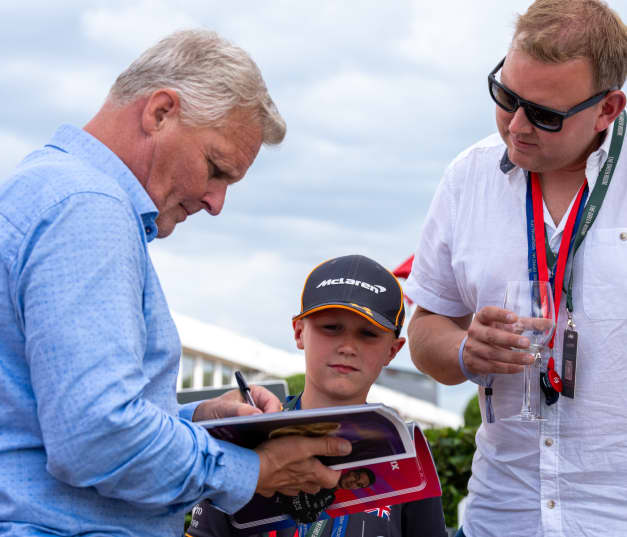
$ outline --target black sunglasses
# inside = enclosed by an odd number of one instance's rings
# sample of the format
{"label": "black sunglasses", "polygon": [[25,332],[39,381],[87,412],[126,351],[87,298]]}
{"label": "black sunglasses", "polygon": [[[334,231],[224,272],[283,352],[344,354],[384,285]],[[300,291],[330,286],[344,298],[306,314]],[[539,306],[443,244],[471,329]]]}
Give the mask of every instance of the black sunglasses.
{"label": "black sunglasses", "polygon": [[488,76],[489,91],[492,98],[496,104],[508,113],[514,113],[518,108],[522,106],[530,123],[539,128],[546,131],[555,132],[560,131],[563,125],[563,120],[573,115],[598,103],[610,92],[618,88],[608,89],[596,94],[565,112],[560,111],[525,100],[496,80],[495,76],[504,64],[505,58],[503,58]]}

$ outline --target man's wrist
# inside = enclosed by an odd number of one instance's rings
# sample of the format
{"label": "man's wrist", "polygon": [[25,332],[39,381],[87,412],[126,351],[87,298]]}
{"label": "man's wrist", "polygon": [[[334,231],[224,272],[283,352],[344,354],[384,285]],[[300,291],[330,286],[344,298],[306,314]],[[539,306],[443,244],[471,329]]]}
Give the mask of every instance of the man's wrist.
{"label": "man's wrist", "polygon": [[480,375],[475,375],[466,369],[463,359],[463,352],[469,335],[465,335],[460,344],[458,352],[458,360],[460,369],[462,373],[466,379],[472,382],[480,385],[482,384]]}

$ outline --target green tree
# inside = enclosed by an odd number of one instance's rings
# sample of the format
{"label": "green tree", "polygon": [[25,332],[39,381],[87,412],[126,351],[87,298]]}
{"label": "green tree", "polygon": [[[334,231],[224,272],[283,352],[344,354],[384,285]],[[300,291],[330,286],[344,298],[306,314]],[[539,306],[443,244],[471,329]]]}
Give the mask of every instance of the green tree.
{"label": "green tree", "polygon": [[288,391],[289,395],[297,395],[303,391],[305,383],[305,374],[295,374],[285,378],[288,385]]}
{"label": "green tree", "polygon": [[458,527],[457,512],[458,502],[468,494],[467,485],[470,476],[472,459],[476,447],[475,442],[476,427],[465,427],[454,429],[449,427],[438,429],[425,429],[425,435],[429,442],[440,480],[442,491],[442,502],[446,525],[454,528]]}
{"label": "green tree", "polygon": [[474,395],[469,401],[465,409],[464,414],[464,425],[467,427],[477,427],[481,425],[482,419],[478,399],[478,395]]}

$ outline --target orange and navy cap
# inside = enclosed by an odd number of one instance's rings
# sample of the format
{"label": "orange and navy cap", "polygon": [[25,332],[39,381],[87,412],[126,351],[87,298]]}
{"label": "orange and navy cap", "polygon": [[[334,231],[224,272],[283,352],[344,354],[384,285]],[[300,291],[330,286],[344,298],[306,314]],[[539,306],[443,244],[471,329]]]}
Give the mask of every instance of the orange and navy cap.
{"label": "orange and navy cap", "polygon": [[382,329],[392,331],[398,338],[404,321],[405,314],[402,287],[394,275],[388,270],[370,258],[360,255],[347,255],[326,261],[317,266],[308,276],[304,285],[301,298],[301,312],[292,318],[297,320],[318,311],[331,308],[340,308],[352,310]]}

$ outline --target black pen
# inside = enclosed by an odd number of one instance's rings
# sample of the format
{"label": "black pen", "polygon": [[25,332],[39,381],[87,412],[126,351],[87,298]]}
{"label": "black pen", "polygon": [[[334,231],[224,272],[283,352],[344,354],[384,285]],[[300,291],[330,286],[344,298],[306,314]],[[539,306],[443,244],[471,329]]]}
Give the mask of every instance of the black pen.
{"label": "black pen", "polygon": [[234,374],[241,394],[245,402],[252,406],[253,408],[257,408],[257,407],[250,393],[250,388],[241,372],[237,369]]}

